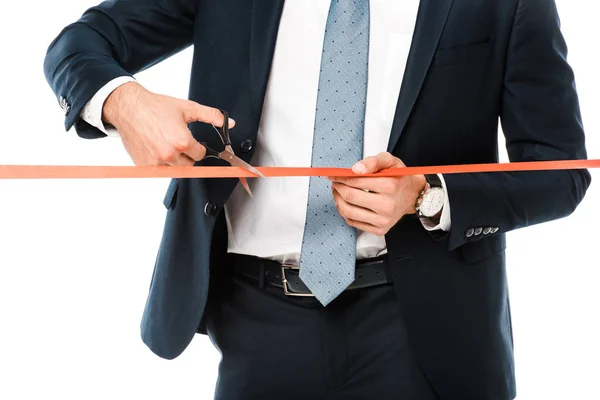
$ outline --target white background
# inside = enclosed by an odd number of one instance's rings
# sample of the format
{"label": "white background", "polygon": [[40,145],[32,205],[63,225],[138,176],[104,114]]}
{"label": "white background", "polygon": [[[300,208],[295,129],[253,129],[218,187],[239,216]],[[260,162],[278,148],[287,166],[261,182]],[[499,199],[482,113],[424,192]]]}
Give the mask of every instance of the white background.
{"label": "white background", "polygon": [[[0,181],[0,399],[143,399],[212,398],[219,355],[206,337],[198,335],[184,354],[171,362],[153,355],[140,340],[139,325],[165,216],[162,200],[168,180],[109,180]],[[600,174],[592,170],[594,181],[584,201],[572,217],[517,232],[508,235],[509,280],[513,315],[519,399],[600,399],[597,380],[600,373],[600,311],[600,265],[598,258]],[[77,19],[85,9],[97,3],[93,0],[11,1],[0,10],[1,65],[0,98],[2,128],[0,132],[0,164],[132,165],[118,139],[86,141],[63,129],[63,115],[44,78],[42,64],[47,46],[65,25]],[[576,78],[587,133],[589,158],[600,158],[599,74],[597,45],[600,34],[593,2],[585,0],[557,0]],[[186,98],[192,50],[188,50],[137,76],[141,83],[153,91]]]}

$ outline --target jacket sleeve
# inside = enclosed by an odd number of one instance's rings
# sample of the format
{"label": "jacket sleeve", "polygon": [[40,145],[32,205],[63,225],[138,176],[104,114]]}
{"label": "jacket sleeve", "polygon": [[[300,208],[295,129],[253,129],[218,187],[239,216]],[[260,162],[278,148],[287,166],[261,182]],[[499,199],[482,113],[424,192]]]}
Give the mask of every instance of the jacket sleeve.
{"label": "jacket sleeve", "polygon": [[[506,142],[507,153],[511,162],[577,159],[587,159],[585,140],[573,72],[567,61],[567,46],[560,30],[560,21],[554,0],[520,0],[514,19],[507,55],[502,104],[500,117]],[[591,177],[588,170],[576,170],[512,172],[499,173],[447,174],[445,178],[451,205],[452,227],[450,232],[435,237],[441,240],[448,240],[449,250],[453,250],[466,243],[478,241],[487,237],[565,217],[572,214],[583,198],[591,182]]]}
{"label": "jacket sleeve", "polygon": [[74,124],[79,137],[92,139],[106,136],[103,132],[88,124],[80,118],[81,110],[97,91],[110,81],[121,76],[132,76],[192,45],[195,10],[195,0],[109,0],[87,10],[80,19],[64,28],[49,46],[44,62],[44,72],[47,80],[56,97],[66,114],[65,128],[68,132]]}

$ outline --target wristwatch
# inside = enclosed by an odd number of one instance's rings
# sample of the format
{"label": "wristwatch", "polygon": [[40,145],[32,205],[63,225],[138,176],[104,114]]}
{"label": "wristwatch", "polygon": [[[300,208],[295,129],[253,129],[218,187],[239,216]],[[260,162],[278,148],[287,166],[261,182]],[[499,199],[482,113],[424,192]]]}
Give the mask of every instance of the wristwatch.
{"label": "wristwatch", "polygon": [[438,218],[442,211],[445,199],[445,194],[440,177],[436,174],[426,175],[425,174],[426,183],[425,187],[420,193],[415,206],[418,218]]}

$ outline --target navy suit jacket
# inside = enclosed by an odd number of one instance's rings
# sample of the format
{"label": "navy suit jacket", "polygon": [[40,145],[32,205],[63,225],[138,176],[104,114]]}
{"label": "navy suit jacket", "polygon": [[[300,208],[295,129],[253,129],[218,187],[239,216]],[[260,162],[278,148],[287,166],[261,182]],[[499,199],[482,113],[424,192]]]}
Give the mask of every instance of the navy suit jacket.
{"label": "navy suit jacket", "polygon": [[[388,150],[410,166],[498,162],[498,127],[501,120],[510,161],[586,159],[585,141],[573,73],[566,59],[567,52],[554,0],[422,0],[407,66],[398,101]],[[505,266],[505,233],[570,215],[581,202],[592,179],[586,170],[455,174],[445,176],[451,206],[452,224],[451,232],[427,232],[416,219],[403,218],[386,236],[393,277],[413,350],[424,373],[443,399],[506,399],[515,397],[512,332]],[[189,98],[199,103],[227,110],[238,124],[231,132],[234,148],[245,161],[251,162],[267,83],[284,0],[110,0],[88,10],[80,19],[64,29],[50,45],[43,65],[47,80],[66,111],[65,129],[73,127],[81,138],[100,138],[105,135],[78,117],[84,105],[105,83],[118,76],[135,74],[192,45],[194,50]],[[166,220],[141,326],[143,341],[159,356],[170,360],[181,354],[197,332],[206,333],[202,322],[210,285],[226,254],[227,236],[223,207],[238,181],[234,179],[172,179],[165,196]],[[192,135],[217,147],[220,143],[207,124],[192,124]]]}

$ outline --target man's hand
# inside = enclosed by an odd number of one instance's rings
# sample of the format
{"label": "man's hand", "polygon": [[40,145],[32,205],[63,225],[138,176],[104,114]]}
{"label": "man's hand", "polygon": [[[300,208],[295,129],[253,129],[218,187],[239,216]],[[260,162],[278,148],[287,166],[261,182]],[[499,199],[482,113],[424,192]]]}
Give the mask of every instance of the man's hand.
{"label": "man's hand", "polygon": [[[206,152],[205,148],[194,139],[187,125],[197,121],[212,124],[217,127],[221,127],[223,123],[223,114],[217,109],[204,106],[191,101],[178,99],[150,92],[134,81],[121,86],[111,93],[104,104],[103,111],[103,120],[112,125],[118,130],[125,148],[135,165],[167,165],[192,166],[194,162],[203,158]],[[235,123],[231,118],[228,126],[233,127]]]}
{"label": "man's hand", "polygon": [[[391,177],[331,177],[333,195],[338,211],[350,226],[380,236],[384,235],[405,215],[416,213],[415,204],[420,192],[427,185],[424,175],[413,175],[415,176]],[[383,169],[405,167],[403,162],[389,153],[381,153],[374,157],[367,157],[353,166],[353,171],[358,174],[367,173],[374,173]]]}

